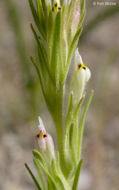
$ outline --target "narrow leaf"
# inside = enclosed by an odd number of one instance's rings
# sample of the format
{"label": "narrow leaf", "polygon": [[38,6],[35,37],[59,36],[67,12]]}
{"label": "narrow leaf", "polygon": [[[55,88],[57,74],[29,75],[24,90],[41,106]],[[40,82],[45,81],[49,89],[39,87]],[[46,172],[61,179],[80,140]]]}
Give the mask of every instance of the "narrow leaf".
{"label": "narrow leaf", "polygon": [[67,132],[67,128],[69,124],[69,120],[71,122],[73,115],[73,95],[71,92],[70,95],[68,104],[68,108],[66,117],[65,122],[65,135]]}
{"label": "narrow leaf", "polygon": [[70,45],[70,48],[68,54],[67,63],[65,69],[65,73],[64,82],[67,76],[68,71],[71,60],[72,57],[74,52],[75,52],[78,42],[78,40],[82,30],[83,29],[79,28],[74,37]]}
{"label": "narrow leaf", "polygon": [[81,14],[85,12],[85,0],[81,0],[81,8],[80,11],[81,9]]}
{"label": "narrow leaf", "polygon": [[32,178],[38,190],[42,190],[38,182],[32,172],[28,165],[25,163],[25,166],[27,170]]}
{"label": "narrow leaf", "polygon": [[46,175],[48,179],[48,182],[49,180],[51,185],[52,183],[53,189],[53,190],[57,190],[57,186],[55,181],[53,177],[51,175],[48,170],[48,168],[44,167],[44,166],[40,161],[40,160],[35,157],[34,158],[35,162],[37,162],[37,163],[42,169]]}
{"label": "narrow leaf", "polygon": [[42,189],[45,190],[46,190],[46,184],[44,179],[43,172],[42,172],[40,167],[34,158],[34,163],[38,176],[39,181]]}
{"label": "narrow leaf", "polygon": [[56,160],[57,170],[60,171],[61,169],[60,163],[60,159],[59,152],[57,152]]}
{"label": "narrow leaf", "polygon": [[35,150],[32,151],[32,152],[35,158],[39,160],[45,167],[46,165],[46,164],[43,157],[39,151]]}
{"label": "narrow leaf", "polygon": [[68,13],[67,26],[67,33],[69,33],[71,25],[73,14],[75,8],[76,2],[76,0],[73,0],[71,6],[68,7],[69,11],[68,9],[69,12]]}
{"label": "narrow leaf", "polygon": [[43,84],[42,78],[40,72],[40,71],[36,63],[32,57],[31,56],[31,61],[35,68],[37,72],[40,82],[42,90],[44,96],[45,98],[45,94]]}
{"label": "narrow leaf", "polygon": [[45,76],[46,77],[49,77],[50,78],[53,85],[54,85],[54,82],[52,78],[51,74],[49,70],[49,63],[47,51],[46,49],[47,49],[45,41],[41,39],[41,41],[39,38],[33,26],[32,25],[31,23],[31,28],[35,37],[35,38],[37,42],[38,48],[38,52],[40,64],[42,71],[44,79],[45,82],[46,80]]}
{"label": "narrow leaf", "polygon": [[52,53],[50,63],[50,69],[52,73],[53,79],[54,79],[56,84],[60,83],[59,82],[59,78],[61,67],[60,59],[61,61],[60,52],[60,36],[61,32],[60,34],[61,24],[61,14],[59,11],[56,16],[55,21],[54,32],[53,37],[52,41],[53,39]]}
{"label": "narrow leaf", "polygon": [[32,24],[31,23],[31,28],[33,32],[35,38],[37,42],[38,47],[40,50],[41,55],[39,56],[41,56],[40,61],[44,63],[44,65],[47,65],[48,62],[46,49],[45,45],[46,47],[45,40],[44,42],[41,38],[41,41],[37,34]]}
{"label": "narrow leaf", "polygon": [[75,140],[76,142],[75,137],[76,139],[75,132],[75,127],[77,127],[73,125],[75,124],[71,124],[70,126],[69,135],[69,145],[70,153],[72,157],[74,164],[76,164],[76,156],[77,150],[76,149],[76,145]]}
{"label": "narrow leaf", "polygon": [[46,29],[45,22],[43,9],[42,5],[41,0],[37,0],[37,4],[38,14],[41,25],[41,31],[42,29],[45,36],[46,34],[45,33]]}
{"label": "narrow leaf", "polygon": [[77,166],[77,167],[74,179],[73,183],[72,190],[77,190],[78,183],[81,169],[82,165],[82,160],[80,160]]}
{"label": "narrow leaf", "polygon": [[81,28],[85,15],[85,0],[82,0],[81,2],[81,6],[80,10],[81,14],[80,17],[80,21],[78,25],[78,28]]}
{"label": "narrow leaf", "polygon": [[57,169],[56,164],[54,160],[52,160],[52,166],[51,164],[52,167],[53,177],[55,180],[58,186],[58,188],[59,190],[62,189],[60,190],[65,190],[65,187],[64,186],[62,177],[60,176],[61,174]]}
{"label": "narrow leaf", "polygon": [[29,4],[31,9],[34,20],[37,27],[42,36],[44,36],[44,32],[43,34],[42,29],[40,26],[40,22],[39,18],[37,14],[37,12],[33,3],[32,0],[29,0]]}
{"label": "narrow leaf", "polygon": [[93,92],[92,90],[87,101],[86,105],[85,105],[83,113],[81,118],[79,132],[79,136],[78,151],[78,157],[80,160],[81,151],[83,136],[84,126],[85,122],[85,118],[90,104],[93,96]]}
{"label": "narrow leaf", "polygon": [[75,111],[75,115],[77,115],[79,112],[80,108],[85,96],[83,96],[80,100],[77,106]]}

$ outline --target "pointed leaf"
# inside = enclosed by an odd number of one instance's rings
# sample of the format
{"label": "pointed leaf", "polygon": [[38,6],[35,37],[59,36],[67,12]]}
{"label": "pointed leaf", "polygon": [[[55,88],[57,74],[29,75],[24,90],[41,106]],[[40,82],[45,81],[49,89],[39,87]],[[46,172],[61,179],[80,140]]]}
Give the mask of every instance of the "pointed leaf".
{"label": "pointed leaf", "polygon": [[70,94],[68,105],[68,108],[66,117],[65,122],[65,135],[67,132],[67,128],[69,124],[69,121],[70,123],[73,117],[73,95],[71,92]]}
{"label": "pointed leaf", "polygon": [[43,157],[41,153],[39,151],[35,150],[32,151],[32,152],[35,158],[39,160],[43,165],[43,166],[47,167]]}
{"label": "pointed leaf", "polygon": [[93,92],[92,90],[87,101],[86,105],[85,105],[83,113],[81,118],[79,132],[79,138],[78,142],[79,140],[78,145],[78,157],[80,160],[81,151],[83,136],[84,127],[85,119],[86,115],[90,104],[93,96]]}
{"label": "pointed leaf", "polygon": [[70,153],[74,163],[75,165],[77,162],[76,158],[77,152],[77,141],[76,143],[77,136],[76,138],[77,134],[75,134],[76,132],[76,125],[75,127],[73,122],[70,126],[69,135],[69,143]]}
{"label": "pointed leaf", "polygon": [[70,45],[69,44],[69,48],[70,46],[68,54],[67,63],[65,67],[65,73],[64,82],[65,80],[66,79],[69,68],[70,62],[71,64],[71,59],[76,49],[78,42],[78,40],[82,30],[83,29],[79,28],[74,37]]}
{"label": "pointed leaf", "polygon": [[61,14],[59,11],[56,16],[55,21],[54,32],[53,37],[52,41],[53,39],[52,53],[50,63],[50,70],[52,74],[53,78],[54,79],[56,84],[59,84],[59,79],[61,67],[61,63],[60,60],[61,62],[60,47],[60,42],[61,38],[60,40],[61,31],[60,33],[61,27]]}
{"label": "pointed leaf", "polygon": [[85,10],[85,0],[81,0],[81,6],[80,11],[81,9],[81,16],[83,12],[84,14]]}
{"label": "pointed leaf", "polygon": [[79,112],[80,108],[85,96],[83,96],[80,100],[77,106],[75,111],[75,115],[77,115]]}
{"label": "pointed leaf", "polygon": [[41,55],[40,56],[40,61],[44,63],[44,66],[47,65],[48,61],[47,56],[46,47],[45,40],[44,42],[41,38],[41,41],[37,34],[32,24],[31,23],[31,28],[33,32],[35,38],[37,42],[38,47],[40,50]]}
{"label": "pointed leaf", "polygon": [[43,29],[44,37],[46,34],[46,29],[44,16],[42,4],[41,0],[37,0],[37,6],[38,14],[41,26],[41,29]]}
{"label": "pointed leaf", "polygon": [[25,166],[27,170],[32,178],[38,190],[42,190],[38,182],[33,174],[31,170],[25,162]]}
{"label": "pointed leaf", "polygon": [[54,178],[57,184],[59,190],[65,190],[64,184],[63,183],[62,178],[60,178],[61,173],[57,170],[56,164],[54,160],[52,160],[52,166],[51,164],[53,174],[53,178]]}
{"label": "pointed leaf", "polygon": [[37,162],[37,163],[42,169],[46,175],[48,179],[48,182],[49,180],[51,185],[52,183],[53,189],[53,190],[57,190],[57,186],[55,181],[53,177],[51,175],[48,170],[48,168],[44,167],[44,166],[40,161],[38,158],[34,157],[35,162]]}
{"label": "pointed leaf", "polygon": [[82,160],[80,160],[77,166],[77,167],[74,179],[73,183],[72,190],[77,190],[78,186],[77,188],[78,184],[79,178],[82,165]]}
{"label": "pointed leaf", "polygon": [[76,0],[73,0],[71,6],[68,6],[68,13],[67,26],[67,33],[69,33],[69,32],[71,28],[70,29],[71,26],[72,18],[75,7],[76,3]]}
{"label": "pointed leaf", "polygon": [[44,90],[42,78],[40,72],[40,71],[36,63],[32,57],[31,56],[31,61],[35,68],[37,72],[40,82],[43,94],[46,100],[46,98]]}
{"label": "pointed leaf", "polygon": [[57,170],[60,171],[61,170],[60,165],[60,159],[59,152],[57,152],[56,160]]}
{"label": "pointed leaf", "polygon": [[41,169],[36,161],[37,160],[34,160],[34,164],[37,172],[39,181],[42,189],[44,190],[48,189],[46,187],[45,179],[44,181],[43,171],[42,173]]}
{"label": "pointed leaf", "polygon": [[33,3],[32,0],[29,0],[29,4],[31,9],[34,20],[37,27],[42,36],[44,36],[44,34],[41,27],[40,26],[40,22],[39,18],[37,14],[37,12]]}
{"label": "pointed leaf", "polygon": [[78,27],[79,28],[81,28],[85,15],[85,0],[83,0],[81,1],[81,5],[80,12],[81,12],[80,21]]}
{"label": "pointed leaf", "polygon": [[[39,60],[42,71],[42,76],[44,77],[44,81],[48,82],[46,81],[46,77],[49,77],[53,85],[54,85],[54,83],[53,79],[49,70],[49,63],[48,58],[47,49],[45,41],[41,40],[39,39],[41,38],[38,38],[37,34],[33,26],[32,25],[31,23],[31,28],[35,37],[35,38],[37,42],[38,48],[38,52]],[[48,80],[49,82],[49,79]]]}

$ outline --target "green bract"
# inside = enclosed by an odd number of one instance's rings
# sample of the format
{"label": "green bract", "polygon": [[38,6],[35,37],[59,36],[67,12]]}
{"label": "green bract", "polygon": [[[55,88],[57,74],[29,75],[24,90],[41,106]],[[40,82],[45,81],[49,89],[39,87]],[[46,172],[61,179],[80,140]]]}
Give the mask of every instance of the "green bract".
{"label": "green bract", "polygon": [[[81,57],[76,49],[79,37],[81,32],[83,19],[85,14],[85,9],[84,0],[33,0],[29,0],[29,2],[35,23],[36,24],[35,28],[31,25],[32,30],[37,43],[38,55],[38,61],[36,61],[31,57],[32,62],[35,67],[39,77],[42,90],[47,106],[53,118],[56,129],[58,146],[58,150],[55,149],[52,138],[46,131],[42,121],[39,116],[39,134],[37,135],[37,139],[39,147],[39,151],[35,150],[33,152],[33,157],[36,170],[38,174],[38,182],[27,165],[26,167],[33,179],[38,190],[77,190],[78,181],[82,164],[81,157],[81,153],[82,141],[85,117],[92,98],[92,91],[84,108],[84,110],[80,119],[80,129],[79,126],[79,112],[84,96],[85,85],[90,77],[90,71],[83,63]],[[63,107],[65,92],[66,80],[69,68],[73,55],[75,55],[73,60],[74,64],[74,69],[72,73],[72,77],[70,87],[68,106],[67,113],[63,113]],[[44,172],[47,179],[46,181],[44,177]]]}
{"label": "green bract", "polygon": [[72,57],[77,45],[79,36],[81,32],[81,26],[84,15],[84,3],[82,0],[82,9],[80,9],[80,0],[66,1],[61,1],[57,0],[53,1],[45,0],[36,0],[36,7],[31,0],[29,0],[30,5],[34,19],[37,29],[37,34],[32,24],[31,27],[37,42],[38,51],[39,59],[39,63],[36,64],[33,58],[31,58],[33,63],[37,70],[40,80],[41,85],[46,102],[50,111],[54,116],[54,110],[56,106],[55,98],[57,93],[62,90],[64,84],[66,79]]}

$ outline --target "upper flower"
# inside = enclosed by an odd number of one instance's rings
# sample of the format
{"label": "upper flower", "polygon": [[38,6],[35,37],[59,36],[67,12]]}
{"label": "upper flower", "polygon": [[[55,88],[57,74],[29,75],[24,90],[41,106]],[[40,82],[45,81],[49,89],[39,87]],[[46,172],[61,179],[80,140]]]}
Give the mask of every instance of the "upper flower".
{"label": "upper flower", "polygon": [[75,104],[77,104],[80,100],[82,97],[83,96],[86,84],[90,78],[91,77],[91,73],[88,67],[84,65],[84,64],[80,55],[78,51],[78,49],[77,47],[74,57],[74,68],[72,76],[71,87],[71,91],[73,92],[74,100]]}

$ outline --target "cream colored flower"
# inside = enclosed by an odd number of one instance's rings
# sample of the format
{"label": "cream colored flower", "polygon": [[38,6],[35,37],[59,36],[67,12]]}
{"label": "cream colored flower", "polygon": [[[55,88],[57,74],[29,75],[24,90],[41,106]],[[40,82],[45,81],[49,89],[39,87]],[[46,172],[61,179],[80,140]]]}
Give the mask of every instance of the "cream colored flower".
{"label": "cream colored flower", "polygon": [[77,104],[82,97],[83,96],[86,84],[90,78],[91,77],[91,73],[88,67],[84,65],[84,64],[80,55],[78,51],[78,50],[77,48],[74,56],[74,69],[72,74],[71,89],[72,93],[73,91],[74,103]]}

